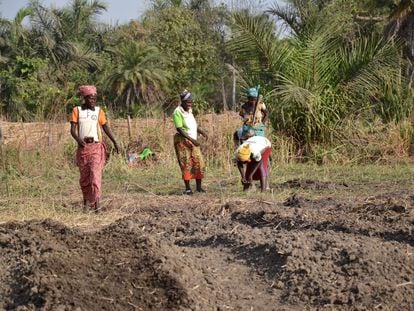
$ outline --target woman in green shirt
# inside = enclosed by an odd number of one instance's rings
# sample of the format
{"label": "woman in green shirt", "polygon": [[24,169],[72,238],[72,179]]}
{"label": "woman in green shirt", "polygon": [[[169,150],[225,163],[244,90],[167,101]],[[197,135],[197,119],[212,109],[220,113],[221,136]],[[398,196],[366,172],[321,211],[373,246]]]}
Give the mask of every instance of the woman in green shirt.
{"label": "woman in green shirt", "polygon": [[199,141],[197,139],[198,133],[208,139],[207,134],[197,126],[197,123],[192,112],[192,103],[193,105],[192,94],[186,90],[180,95],[181,103],[175,110],[173,114],[173,119],[177,132],[174,137],[174,146],[178,162],[182,172],[182,179],[184,180],[185,188],[184,193],[189,195],[193,193],[190,184],[191,179],[196,179],[196,192],[206,192],[202,187],[202,180],[204,177],[205,165],[203,157],[201,153]]}

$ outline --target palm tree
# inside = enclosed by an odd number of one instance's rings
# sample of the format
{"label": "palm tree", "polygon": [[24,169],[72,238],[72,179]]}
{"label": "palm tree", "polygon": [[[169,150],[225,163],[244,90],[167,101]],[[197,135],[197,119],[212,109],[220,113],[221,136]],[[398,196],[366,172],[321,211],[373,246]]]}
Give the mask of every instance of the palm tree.
{"label": "palm tree", "polygon": [[397,49],[390,42],[374,36],[361,38],[345,44],[341,37],[342,25],[328,20],[317,19],[319,26],[307,29],[297,36],[293,34],[291,38],[280,40],[274,34],[274,30],[263,17],[236,15],[232,26],[233,37],[229,44],[235,53],[237,63],[245,80],[249,80],[250,72],[258,77],[260,84],[268,84],[267,100],[271,103],[272,123],[275,128],[297,139],[300,146],[308,145],[316,141],[329,143],[338,136],[341,122],[345,117],[366,109],[371,97],[379,93],[384,81],[391,81],[398,78],[400,61]]}
{"label": "palm tree", "polygon": [[152,9],[157,11],[165,9],[169,7],[181,7],[185,5],[185,2],[182,0],[153,0],[151,1],[152,5]]}
{"label": "palm tree", "polygon": [[265,12],[275,16],[277,19],[282,21],[287,27],[288,32],[292,32],[296,36],[306,35],[308,33],[312,33],[319,24],[320,26],[321,13],[329,0],[287,0],[285,5],[282,6],[276,2]]}
{"label": "palm tree", "polygon": [[23,27],[23,21],[26,17],[31,16],[32,12],[30,8],[24,7],[18,11],[14,19],[10,21],[5,19],[0,19],[0,69],[1,73],[0,84],[0,113],[4,112],[8,115],[14,118],[23,117],[23,116],[27,117],[29,114],[26,108],[16,96],[14,96],[19,90],[19,85],[20,81],[15,72],[18,68],[16,59],[22,59],[27,55],[31,54],[32,49],[28,41],[28,37],[29,31]]}
{"label": "palm tree", "polygon": [[170,76],[168,72],[164,70],[163,63],[163,58],[159,51],[156,47],[146,45],[132,41],[122,46],[116,54],[117,64],[119,65],[114,70],[107,78],[105,82],[106,86],[117,95],[117,102],[121,109],[125,105],[129,110],[139,103],[143,103],[147,105],[159,102],[163,99],[164,94],[167,89]]}
{"label": "palm tree", "polygon": [[101,31],[102,26],[97,22],[97,17],[107,10],[107,5],[98,0],[91,0],[90,2],[87,0],[73,0],[70,6],[63,9],[61,17],[62,28],[65,32],[65,35],[73,41],[79,41],[86,42],[89,46],[94,46],[99,42],[95,42]]}
{"label": "palm tree", "polygon": [[18,11],[14,19],[10,21],[5,19],[0,19],[0,52],[3,57],[13,57],[17,55],[22,55],[26,52],[29,47],[27,40],[27,38],[29,31],[23,27],[23,21],[26,17],[31,16],[33,12],[30,7],[24,7]]}
{"label": "palm tree", "polygon": [[277,32],[273,23],[266,15],[256,16],[252,16],[245,12],[232,13],[232,23],[231,27],[232,33],[232,38],[227,44],[227,48],[235,55],[238,64],[239,70],[249,72],[248,76],[244,75],[244,81],[250,85],[255,85],[261,82],[267,82],[275,78],[275,74],[279,72],[284,65],[284,61],[289,53],[289,50],[286,44],[278,39],[280,32]]}
{"label": "palm tree", "polygon": [[389,21],[385,28],[385,33],[388,38],[397,39],[401,39],[405,43],[404,54],[405,58],[408,60],[409,64],[407,75],[409,80],[409,89],[411,89],[411,86],[414,81],[414,3],[410,0],[400,0],[394,8],[390,16],[389,17]]}
{"label": "palm tree", "polygon": [[100,36],[94,21],[94,17],[106,8],[98,1],[94,1],[90,4],[85,0],[73,0],[72,6],[68,8],[58,9],[48,9],[42,6],[38,0],[32,0],[30,4],[33,11],[33,15],[31,20],[32,26],[32,42],[39,56],[49,59],[52,66],[62,75],[61,80],[64,81],[65,77],[71,70],[79,68],[86,68],[94,71],[99,67],[99,62],[95,47],[95,40]]}

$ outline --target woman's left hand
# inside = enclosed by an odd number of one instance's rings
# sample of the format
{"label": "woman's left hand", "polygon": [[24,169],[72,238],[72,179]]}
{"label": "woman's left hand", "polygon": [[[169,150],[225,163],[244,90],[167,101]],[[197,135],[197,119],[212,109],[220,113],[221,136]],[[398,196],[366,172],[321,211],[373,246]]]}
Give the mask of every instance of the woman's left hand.
{"label": "woman's left hand", "polygon": [[191,141],[193,145],[197,147],[201,145],[200,144],[197,140],[192,139]]}
{"label": "woman's left hand", "polygon": [[114,146],[114,147],[117,153],[119,153],[120,148],[119,147],[117,143],[115,141]]}
{"label": "woman's left hand", "polygon": [[203,130],[199,128],[197,130],[199,134],[205,138],[207,142],[208,139],[208,136],[206,132]]}

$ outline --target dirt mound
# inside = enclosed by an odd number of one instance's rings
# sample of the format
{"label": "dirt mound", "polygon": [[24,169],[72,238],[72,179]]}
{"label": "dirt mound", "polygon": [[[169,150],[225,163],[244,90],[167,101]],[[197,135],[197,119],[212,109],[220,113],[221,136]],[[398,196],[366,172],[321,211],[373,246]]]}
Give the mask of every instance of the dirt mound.
{"label": "dirt mound", "polygon": [[99,232],[87,234],[71,230],[59,224],[49,221],[42,222],[12,223],[0,228],[1,263],[0,296],[5,298],[0,305],[0,309],[13,310],[37,309],[56,310],[123,310],[135,309],[152,310],[172,309],[188,304],[185,292],[180,284],[165,271],[160,268],[161,261],[155,244],[130,230],[121,223],[115,224]]}
{"label": "dirt mound", "polygon": [[181,204],[153,203],[131,216],[98,231],[87,233],[71,229],[51,221],[3,224],[0,228],[0,297],[6,297],[0,304],[0,309],[13,310],[246,310],[414,310],[414,238],[413,234],[414,212],[408,194],[392,193],[382,197],[364,198],[342,201],[328,197],[315,200],[300,194],[296,198],[290,197],[281,202],[230,199],[225,202],[213,197],[193,198],[170,196],[169,201]]}
{"label": "dirt mound", "polygon": [[274,235],[274,242],[268,249],[274,248],[274,256],[283,259],[284,263],[279,272],[279,279],[276,286],[283,291],[281,298],[295,304],[303,302],[315,306],[334,305],[338,307],[365,310],[367,306],[373,307],[383,305],[399,305],[399,309],[410,310],[414,304],[412,282],[413,272],[410,266],[413,262],[412,258],[403,251],[404,247],[397,242],[385,242],[380,238],[361,236],[358,231],[343,224],[333,222],[327,223],[312,223],[301,219],[295,220],[272,216],[261,213],[250,215],[238,215],[237,219],[252,226],[260,226],[262,231],[266,228],[280,228]]}

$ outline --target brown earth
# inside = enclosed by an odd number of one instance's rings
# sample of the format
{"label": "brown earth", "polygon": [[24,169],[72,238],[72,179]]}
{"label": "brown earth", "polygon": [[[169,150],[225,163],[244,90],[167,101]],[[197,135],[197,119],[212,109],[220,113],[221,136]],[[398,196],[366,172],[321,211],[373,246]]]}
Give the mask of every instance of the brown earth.
{"label": "brown earth", "polygon": [[308,197],[301,189],[347,189],[348,185],[325,183],[309,180],[292,180],[277,187],[296,191],[282,202],[267,201],[244,198],[222,199],[213,194],[188,197],[171,195],[154,200],[143,200],[137,212],[106,227],[94,230],[73,229],[49,220],[9,223],[0,225],[0,310],[281,310],[414,310],[414,199],[408,190],[395,190],[368,197],[356,197],[341,198],[325,196],[316,199]]}

